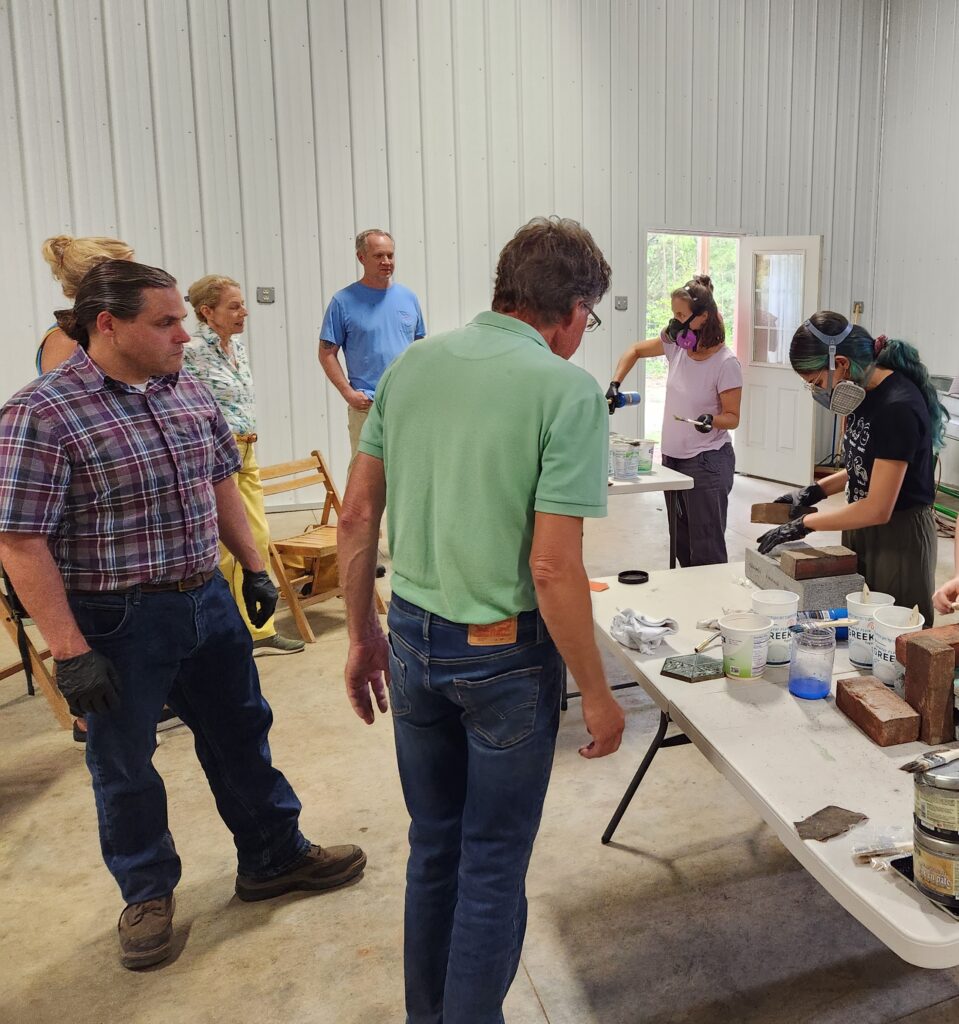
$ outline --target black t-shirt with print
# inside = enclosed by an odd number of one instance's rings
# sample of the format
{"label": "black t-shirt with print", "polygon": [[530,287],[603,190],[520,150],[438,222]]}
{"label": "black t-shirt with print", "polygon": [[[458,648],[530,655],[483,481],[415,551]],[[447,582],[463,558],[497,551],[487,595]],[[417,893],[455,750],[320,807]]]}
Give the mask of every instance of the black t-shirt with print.
{"label": "black t-shirt with print", "polygon": [[863,499],[868,493],[874,461],[880,459],[907,462],[906,473],[894,508],[898,510],[933,504],[935,492],[930,414],[922,394],[913,382],[901,373],[893,372],[875,388],[868,391],[861,405],[848,419],[843,441],[843,461],[848,474],[846,496],[849,503]]}

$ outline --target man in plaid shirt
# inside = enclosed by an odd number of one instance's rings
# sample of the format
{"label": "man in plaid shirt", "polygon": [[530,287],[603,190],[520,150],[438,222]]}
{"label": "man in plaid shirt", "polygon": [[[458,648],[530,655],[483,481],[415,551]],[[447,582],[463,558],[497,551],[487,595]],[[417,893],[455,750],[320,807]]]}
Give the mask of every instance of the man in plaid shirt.
{"label": "man in plaid shirt", "polygon": [[256,549],[232,475],[240,464],[235,442],[208,388],[180,369],[189,336],[181,325],[186,313],[174,279],[164,271],[127,261],[107,261],[89,272],[81,284],[74,307],[57,315],[61,326],[81,347],[67,362],[21,390],[0,409],[0,559],[55,657],[58,683],[74,714],[87,716],[86,756],[93,782],[102,854],[127,904],[118,923],[122,965],[135,969],[159,962],[170,954],[174,898],[182,867],[167,825],[165,786],[152,764],[159,711],[167,703],[190,728],[221,817],[233,834],[238,856],[237,895],[244,900],[266,899],[294,890],[329,890],[361,875],[367,858],[356,845],[325,848],[310,844],[297,827],[301,805],[286,779],[271,763],[268,735],[273,716],[260,690],[249,633],[218,567],[218,536],[244,566],[243,596],[252,622],[266,621],[278,596]]}

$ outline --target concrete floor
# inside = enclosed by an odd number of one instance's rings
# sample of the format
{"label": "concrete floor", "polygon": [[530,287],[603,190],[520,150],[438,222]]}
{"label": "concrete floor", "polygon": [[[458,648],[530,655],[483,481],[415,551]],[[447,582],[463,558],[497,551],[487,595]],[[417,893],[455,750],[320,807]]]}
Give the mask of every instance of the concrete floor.
{"label": "concrete floor", "polygon": [[[125,971],[117,963],[115,924],[121,908],[118,892],[100,860],[89,781],[79,748],[56,728],[42,699],[22,696],[22,674],[0,683],[0,1022],[250,1024],[392,1024],[403,1019],[401,929],[407,819],[397,779],[389,720],[365,728],[353,715],[341,691],[345,641],[342,606],[333,602],[308,611],[320,639],[301,656],[259,659],[263,686],[277,717],[271,741],[275,760],[304,801],[303,828],[316,842],[358,841],[370,855],[365,879],[342,892],[247,905],[232,897],[235,864],[231,839],[219,820],[185,728],[165,733],[155,759],[169,791],[171,827],[185,865],[176,914],[176,955],[169,963],[138,975]],[[641,690],[620,693],[628,718],[624,745],[616,756],[588,763],[575,753],[585,736],[577,700],[562,721],[551,787],[529,877],[529,926],[521,968],[506,1003],[509,1024],[634,1024],[750,1024],[898,1022],[928,1024],[959,1020],[959,970],[927,971],[906,965],[856,922],[797,864],[749,807],[691,746],[667,750],[658,757],[610,847],[600,846],[600,834],[650,739],[658,716]],[[586,525],[587,567],[594,577],[629,568],[665,569],[668,545],[661,494],[612,498],[609,519]],[[749,505],[779,493],[777,485],[737,478],[727,537],[732,561],[762,529],[748,524]],[[303,513],[272,516],[276,535],[291,535],[306,517]],[[940,578],[951,576],[952,542],[940,542]],[[0,651],[0,665],[14,659],[9,644]],[[611,681],[624,676],[608,659]]]}

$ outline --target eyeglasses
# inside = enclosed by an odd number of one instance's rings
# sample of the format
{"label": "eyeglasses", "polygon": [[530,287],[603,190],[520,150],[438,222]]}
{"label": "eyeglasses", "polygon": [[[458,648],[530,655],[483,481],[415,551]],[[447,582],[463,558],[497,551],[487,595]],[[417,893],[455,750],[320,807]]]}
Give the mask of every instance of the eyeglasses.
{"label": "eyeglasses", "polygon": [[589,332],[594,331],[601,326],[602,321],[596,314],[591,306],[585,302],[582,302],[583,307],[587,310],[588,315],[584,331]]}

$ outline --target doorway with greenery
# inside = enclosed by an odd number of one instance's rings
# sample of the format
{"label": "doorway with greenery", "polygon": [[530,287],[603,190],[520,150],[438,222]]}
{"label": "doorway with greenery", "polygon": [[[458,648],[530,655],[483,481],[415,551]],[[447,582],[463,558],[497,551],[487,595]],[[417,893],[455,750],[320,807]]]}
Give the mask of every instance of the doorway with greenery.
{"label": "doorway with greenery", "polygon": [[[735,350],[734,334],[738,237],[652,232],[647,235],[646,308],[645,338],[657,338],[672,316],[670,300],[671,292],[684,284],[696,274],[708,274],[713,281],[715,298],[726,327],[726,345]],[[645,437],[657,441],[661,439],[667,369],[665,356],[645,360],[645,389],[642,397],[645,408]]]}

